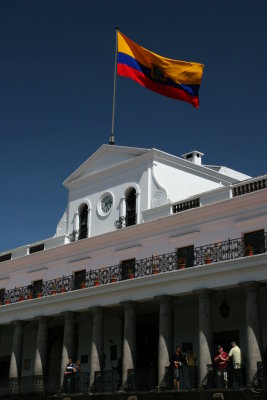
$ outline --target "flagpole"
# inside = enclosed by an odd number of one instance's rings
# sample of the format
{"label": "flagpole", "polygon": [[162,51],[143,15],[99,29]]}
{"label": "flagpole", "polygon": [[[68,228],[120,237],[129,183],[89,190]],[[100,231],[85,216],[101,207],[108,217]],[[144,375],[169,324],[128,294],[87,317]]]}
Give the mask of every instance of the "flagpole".
{"label": "flagpole", "polygon": [[114,137],[114,127],[115,109],[116,95],[117,77],[117,54],[118,32],[119,28],[117,25],[115,28],[115,32],[116,37],[115,42],[115,55],[114,74],[114,80],[113,95],[113,99],[112,118],[112,128],[109,143],[110,145],[114,145],[115,144]]}

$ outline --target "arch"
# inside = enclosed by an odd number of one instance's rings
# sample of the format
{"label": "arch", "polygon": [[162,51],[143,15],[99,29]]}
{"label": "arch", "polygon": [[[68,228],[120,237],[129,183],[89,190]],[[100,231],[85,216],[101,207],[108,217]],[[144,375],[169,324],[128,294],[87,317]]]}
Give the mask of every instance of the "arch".
{"label": "arch", "polygon": [[79,216],[79,231],[78,240],[80,240],[88,237],[88,205],[84,203],[80,205],[78,210]]}
{"label": "arch", "polygon": [[136,197],[137,193],[135,188],[133,187],[131,187],[126,190],[125,195],[126,215],[126,220],[125,218],[126,226],[129,226],[137,224],[136,223],[137,218],[136,209]]}

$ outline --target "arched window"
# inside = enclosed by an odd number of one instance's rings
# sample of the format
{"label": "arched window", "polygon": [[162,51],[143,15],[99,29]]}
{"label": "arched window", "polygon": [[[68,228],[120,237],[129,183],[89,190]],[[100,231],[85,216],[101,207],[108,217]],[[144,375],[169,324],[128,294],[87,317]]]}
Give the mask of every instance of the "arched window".
{"label": "arched window", "polygon": [[136,225],[136,190],[133,188],[129,188],[126,195],[126,226]]}
{"label": "arched window", "polygon": [[88,206],[85,204],[79,208],[79,231],[78,240],[80,240],[86,238],[87,238],[88,232]]}

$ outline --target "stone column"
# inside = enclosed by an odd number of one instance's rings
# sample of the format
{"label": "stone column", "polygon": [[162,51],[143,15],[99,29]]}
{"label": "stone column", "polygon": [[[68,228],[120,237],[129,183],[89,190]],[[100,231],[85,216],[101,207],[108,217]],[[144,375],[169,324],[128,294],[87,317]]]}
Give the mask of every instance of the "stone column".
{"label": "stone column", "polygon": [[48,331],[47,322],[47,318],[42,316],[38,318],[38,327],[36,347],[35,358],[34,368],[35,386],[37,391],[38,389],[42,392],[44,383],[43,378],[44,373],[46,364],[47,350],[47,335]]}
{"label": "stone column", "polygon": [[134,369],[136,360],[136,321],[135,302],[131,301],[127,301],[122,303],[124,307],[125,312],[124,325],[123,351],[122,366],[122,388],[126,387],[127,381],[127,373],[128,369]]}
{"label": "stone column", "polygon": [[12,392],[18,392],[19,390],[18,379],[19,379],[21,375],[22,359],[23,346],[24,326],[24,322],[22,321],[15,321],[14,324],[14,329],[12,349],[11,356],[9,373],[10,387]]}
{"label": "stone column", "polygon": [[172,342],[173,335],[172,334],[172,305],[171,300],[172,300],[171,296],[159,296],[155,298],[159,301],[160,308],[159,311],[159,333],[158,356],[158,385],[160,385],[165,375],[166,367],[169,366],[169,362],[173,343]]}
{"label": "stone column", "polygon": [[60,387],[62,386],[64,379],[64,373],[67,365],[70,358],[74,357],[73,353],[75,348],[75,318],[74,320],[75,314],[72,312],[68,312],[64,314],[65,318],[64,329],[63,343],[62,354],[61,362],[60,381]]}
{"label": "stone column", "polygon": [[249,386],[257,370],[257,362],[262,361],[262,345],[261,328],[259,308],[258,298],[258,294],[259,288],[263,286],[262,283],[250,281],[252,282],[248,282],[240,283],[240,286],[244,288],[245,292],[245,311],[246,339],[246,355],[247,383]]}
{"label": "stone column", "polygon": [[204,383],[207,378],[208,369],[207,368],[207,364],[212,364],[213,338],[212,322],[211,303],[211,295],[212,291],[208,289],[202,289],[193,292],[198,295],[199,309],[199,365],[199,386],[201,387]]}
{"label": "stone column", "polygon": [[103,309],[101,306],[92,308],[93,315],[92,338],[91,356],[90,371],[90,389],[94,383],[95,371],[101,371],[102,367],[103,359],[103,349],[104,337],[103,333],[104,331],[103,326],[104,320]]}

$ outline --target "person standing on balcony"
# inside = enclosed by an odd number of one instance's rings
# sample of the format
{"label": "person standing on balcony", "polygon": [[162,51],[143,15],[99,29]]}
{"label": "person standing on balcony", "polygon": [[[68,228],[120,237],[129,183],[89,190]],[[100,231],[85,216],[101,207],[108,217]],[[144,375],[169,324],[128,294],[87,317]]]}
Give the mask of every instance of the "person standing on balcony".
{"label": "person standing on balcony", "polygon": [[237,386],[237,388],[241,387],[241,375],[242,377],[241,370],[241,351],[236,342],[232,342],[231,345],[232,347],[228,355],[228,359],[231,357],[233,364],[233,377],[234,379],[233,386]]}
{"label": "person standing on balcony", "polygon": [[78,359],[75,363],[75,371],[76,371],[74,375],[75,387],[75,392],[80,392],[80,370],[81,370],[80,366],[80,362]]}
{"label": "person standing on balcony", "polygon": [[186,360],[181,351],[181,347],[182,346],[178,345],[176,346],[176,350],[170,361],[170,365],[173,369],[173,383],[174,387],[177,391],[180,390],[180,384],[182,377],[182,370],[183,366],[187,365],[187,364]]}
{"label": "person standing on balcony", "polygon": [[225,352],[224,351],[222,346],[218,346],[218,353],[215,357],[214,360],[217,367],[217,381],[218,387],[222,387],[222,386],[227,389],[228,385],[227,366],[229,357],[227,353]]}
{"label": "person standing on balcony", "polygon": [[65,374],[66,383],[67,387],[67,390],[69,394],[72,393],[73,389],[74,379],[74,375],[76,371],[75,365],[72,360],[71,358],[70,358],[68,363],[66,367]]}

